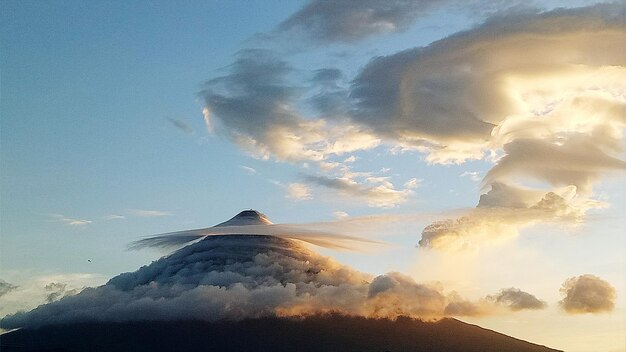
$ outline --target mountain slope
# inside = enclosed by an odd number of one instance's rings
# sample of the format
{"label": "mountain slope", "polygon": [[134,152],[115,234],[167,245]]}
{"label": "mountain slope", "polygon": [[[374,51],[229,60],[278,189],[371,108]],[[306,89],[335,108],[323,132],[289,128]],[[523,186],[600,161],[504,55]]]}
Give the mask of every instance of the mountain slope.
{"label": "mountain slope", "polygon": [[1,336],[2,351],[21,351],[25,352],[47,351],[234,351],[242,352],[253,351],[339,351],[372,351],[417,351],[440,352],[447,351],[470,352],[546,352],[555,350],[523,341],[453,319],[443,319],[437,322],[427,322],[406,318],[399,318],[395,320],[327,315],[301,319],[275,318],[248,319],[237,322],[203,322],[197,321],[165,322],[100,323],[61,325],[15,331]]}

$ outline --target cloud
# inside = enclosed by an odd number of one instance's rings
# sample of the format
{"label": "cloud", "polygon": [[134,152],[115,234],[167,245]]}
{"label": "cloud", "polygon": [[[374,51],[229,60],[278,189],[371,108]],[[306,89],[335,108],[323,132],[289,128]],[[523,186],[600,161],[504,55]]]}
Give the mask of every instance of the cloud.
{"label": "cloud", "polygon": [[486,307],[484,301],[474,302],[467,300],[462,297],[456,292],[453,292],[448,295],[448,302],[444,309],[444,313],[448,315],[455,316],[481,316],[486,315],[490,313],[493,307]]}
{"label": "cloud", "polygon": [[350,42],[362,39],[372,35],[404,31],[419,17],[424,15],[434,6],[443,2],[439,0],[422,0],[414,1],[398,0],[380,1],[372,0],[350,1],[335,1],[313,0],[300,10],[281,23],[278,29],[280,31],[296,31],[314,40],[322,42]]}
{"label": "cloud", "polygon": [[287,193],[286,197],[290,199],[297,200],[307,200],[312,198],[311,194],[310,189],[306,184],[298,183],[292,183],[287,186]]}
{"label": "cloud", "polygon": [[[58,299],[57,294],[47,300],[52,302],[42,305],[29,312],[20,312],[4,317],[0,322],[3,328],[34,327],[52,324],[92,322],[203,320],[213,321],[242,319],[267,316],[304,316],[332,312],[358,316],[395,318],[402,315],[425,318],[444,317],[449,300],[440,286],[418,283],[410,277],[394,272],[374,277],[356,270],[313,252],[296,241],[271,236],[253,235],[208,236],[199,242],[192,244],[135,271],[121,274],[109,280],[105,285],[85,289],[78,293]],[[64,284],[51,284],[46,288],[51,292],[67,292]]]}
{"label": "cloud", "polygon": [[519,175],[530,176],[542,181],[546,181],[555,186],[562,186],[575,185],[579,191],[589,194],[593,183],[602,173],[612,170],[626,170],[626,162],[605,154],[590,137],[579,136],[580,138],[571,137],[560,144],[555,144],[541,140],[519,139],[504,145],[505,156],[486,174],[484,182],[489,183],[506,180],[510,175]]}
{"label": "cloud", "polygon": [[13,285],[1,279],[0,280],[0,297],[1,297],[10,292],[19,287],[14,285]]}
{"label": "cloud", "polygon": [[134,209],[133,209],[129,209],[131,210],[128,210],[129,214],[139,217],[157,217],[169,216],[173,215],[169,212],[157,210]]}
{"label": "cloud", "polygon": [[615,305],[616,289],[606,281],[594,275],[585,274],[577,277],[571,277],[564,282],[560,290],[564,297],[559,303],[562,308],[569,314],[600,313],[612,311]]}
{"label": "cloud", "polygon": [[446,299],[439,289],[422,284],[418,284],[412,278],[396,272],[392,272],[387,274],[378,276],[370,283],[368,291],[369,307],[369,316],[382,317],[396,316],[399,313],[412,316],[417,316],[425,318],[441,316],[446,306]]}
{"label": "cloud", "polygon": [[246,166],[242,165],[238,165],[240,166],[238,167],[247,173],[251,175],[256,174],[257,172],[257,170],[251,167]]}
{"label": "cloud", "polygon": [[56,301],[66,296],[74,295],[80,292],[80,289],[67,289],[67,283],[52,282],[44,287],[47,293],[46,302],[49,303]]}
{"label": "cloud", "polygon": [[67,295],[75,294],[87,286],[99,285],[106,282],[106,278],[99,275],[84,273],[69,273],[59,274],[39,273],[28,270],[19,272],[9,270],[4,272],[4,275],[10,276],[12,289],[4,294],[0,296],[0,318],[8,314],[12,314],[21,311],[28,311],[33,309],[42,304],[59,299]]}
{"label": "cloud", "polygon": [[110,214],[104,217],[105,220],[115,220],[123,219],[127,218],[123,215],[117,214]]}
{"label": "cloud", "polygon": [[194,134],[194,129],[186,123],[180,120],[169,117],[165,118],[176,128],[182,132],[188,135]]}
{"label": "cloud", "polygon": [[50,216],[60,222],[70,226],[84,226],[92,223],[92,221],[90,220],[74,218],[68,217],[64,215],[60,214],[51,214]]}
{"label": "cloud", "polygon": [[334,213],[333,211],[333,216],[338,219],[344,219],[349,217],[349,214],[343,211],[335,211]]}
{"label": "cloud", "polygon": [[387,208],[394,207],[407,201],[408,197],[413,194],[412,189],[417,186],[417,180],[413,179],[408,181],[404,189],[396,189],[392,183],[386,178],[366,177],[367,186],[359,183],[353,178],[348,175],[338,178],[316,175],[306,175],[305,180],[310,183],[332,189],[338,191],[340,195],[360,199],[366,200],[368,205],[378,207]]}
{"label": "cloud", "polygon": [[304,89],[291,83],[290,74],[294,71],[286,62],[277,58],[275,54],[266,50],[248,49],[240,52],[231,67],[228,75],[209,80],[200,94],[204,100],[206,107],[205,116],[211,116],[211,126],[215,126],[214,121],[220,121],[220,131],[227,134],[236,144],[259,158],[267,159],[272,156],[279,160],[292,162],[309,160],[318,161],[324,160],[332,155],[339,155],[357,150],[371,149],[379,145],[381,141],[362,127],[344,122],[305,118],[298,111],[296,102],[302,98]]}
{"label": "cloud", "polygon": [[459,176],[462,177],[468,177],[473,181],[477,182],[481,181],[482,178],[478,172],[474,171],[465,171]]}
{"label": "cloud", "polygon": [[546,302],[540,300],[533,295],[516,288],[506,288],[508,289],[503,289],[497,294],[493,296],[488,296],[487,299],[504,306],[513,311],[526,310],[534,310],[543,309],[547,306]]}
{"label": "cloud", "polygon": [[542,222],[549,222],[565,226],[575,226],[583,221],[586,212],[591,209],[606,207],[605,203],[584,198],[577,194],[575,185],[548,192],[529,189],[498,183],[493,183],[490,191],[480,196],[479,205],[464,216],[454,219],[447,219],[434,222],[423,229],[419,245],[423,247],[444,250],[457,250],[474,249],[485,243],[493,244],[516,237],[521,229]]}
{"label": "cloud", "polygon": [[[411,49],[392,55],[373,59],[355,79],[349,95],[356,100],[352,119],[368,126],[380,136],[427,152],[427,161],[445,163],[482,158],[484,149],[499,147],[503,142],[503,127],[513,123],[522,130],[508,137],[524,135],[542,139],[564,132],[590,133],[597,126],[605,126],[608,122],[623,125],[623,98],[619,92],[623,91],[626,59],[619,47],[626,37],[622,21],[624,6],[608,4],[578,9],[560,9],[548,12],[516,12],[493,17],[480,26],[435,42],[426,47]],[[599,108],[597,114],[585,114],[592,108],[580,109],[588,105]],[[570,122],[564,124],[556,123],[568,116]],[[540,127],[533,127],[535,121],[540,121]],[[589,99],[594,96],[602,99]]]}

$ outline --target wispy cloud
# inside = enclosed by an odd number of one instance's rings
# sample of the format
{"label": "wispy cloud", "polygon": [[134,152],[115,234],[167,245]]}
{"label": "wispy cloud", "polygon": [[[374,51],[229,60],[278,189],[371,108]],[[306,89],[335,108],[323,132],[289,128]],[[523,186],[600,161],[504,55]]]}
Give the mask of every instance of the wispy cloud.
{"label": "wispy cloud", "polygon": [[337,219],[344,219],[349,217],[349,214],[343,211],[335,211],[334,213],[333,211],[333,216]]}
{"label": "wispy cloud", "polygon": [[104,217],[105,220],[114,220],[125,219],[126,217],[126,216],[118,214],[109,214]]}
{"label": "wispy cloud", "polygon": [[57,221],[65,224],[71,226],[83,226],[91,224],[93,222],[90,220],[83,219],[68,217],[67,216],[60,214],[50,214],[51,217]]}
{"label": "wispy cloud", "polygon": [[183,121],[181,120],[169,117],[165,117],[172,125],[173,126],[182,132],[186,134],[191,135],[195,132],[193,128]]}
{"label": "wispy cloud", "polygon": [[307,200],[312,198],[310,187],[305,184],[301,183],[292,183],[287,186],[287,193],[286,197],[290,199],[297,200]]}
{"label": "wispy cloud", "polygon": [[129,209],[128,212],[130,215],[140,217],[155,217],[172,216],[173,214],[169,212],[165,211],[155,210],[133,209]]}
{"label": "wispy cloud", "polygon": [[413,194],[412,188],[417,185],[417,180],[413,179],[406,184],[404,189],[396,189],[393,184],[385,177],[367,177],[364,184],[358,183],[355,179],[347,176],[336,178],[319,175],[305,175],[304,178],[309,183],[338,191],[340,195],[355,198],[364,199],[371,206],[387,208],[394,207],[407,201],[408,197]]}
{"label": "wispy cloud", "polygon": [[481,181],[482,178],[478,171],[465,171],[459,176],[462,177],[467,177],[471,179],[473,181],[477,182]]}
{"label": "wispy cloud", "polygon": [[250,175],[256,174],[257,172],[257,170],[251,167],[250,167],[243,165],[239,165],[239,168],[245,172]]}
{"label": "wispy cloud", "polygon": [[1,279],[0,280],[0,297],[18,288],[18,286],[16,286],[5,281]]}

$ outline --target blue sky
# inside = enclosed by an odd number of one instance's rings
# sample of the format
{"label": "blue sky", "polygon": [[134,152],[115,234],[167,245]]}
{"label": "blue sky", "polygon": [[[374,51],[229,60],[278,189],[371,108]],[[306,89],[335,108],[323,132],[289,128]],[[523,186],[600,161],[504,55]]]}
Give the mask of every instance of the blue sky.
{"label": "blue sky", "polygon": [[[467,58],[476,68],[502,65],[500,69],[518,90],[511,94],[527,103],[531,112],[547,109],[570,98],[565,91],[586,99],[592,88],[579,77],[594,77],[604,100],[623,105],[623,58],[608,52],[597,61],[590,53],[594,32],[570,42],[560,38],[563,50],[580,50],[580,62],[564,63],[547,55],[514,64],[500,64],[510,47],[491,48],[501,38],[545,17],[522,6],[450,1],[427,5],[407,21],[400,14],[389,27],[366,27],[353,38],[331,37],[313,26],[279,30],[281,23],[306,7],[308,2],[181,1],[159,2],[4,1],[1,8],[0,203],[0,278],[27,287],[30,279],[65,278],[76,286],[100,284],[113,275],[135,269],[164,254],[156,251],[127,251],[126,244],[143,236],[214,225],[249,207],[260,210],[276,223],[309,223],[335,220],[340,211],[353,218],[371,215],[407,214],[407,223],[382,223],[375,229],[400,228],[391,236],[370,235],[392,243],[391,248],[368,254],[320,250],[362,271],[379,274],[392,270],[404,271],[418,280],[452,282],[458,273],[436,271],[425,273],[424,264],[449,268],[469,260],[475,265],[476,282],[450,284],[469,295],[492,292],[502,285],[532,287],[555,307],[544,315],[565,320],[557,308],[558,288],[566,278],[584,274],[595,274],[617,287],[616,309],[606,315],[624,327],[624,208],[626,197],[622,163],[611,160],[575,164],[584,158],[560,156],[553,162],[576,166],[546,175],[546,164],[506,146],[546,141],[579,152],[577,133],[598,141],[594,131],[606,127],[619,148],[597,144],[612,158],[624,160],[623,122],[610,116],[590,120],[583,116],[561,131],[560,112],[570,117],[579,112],[574,105],[563,106],[546,130],[537,133],[535,120],[522,114],[519,106],[490,90],[500,81],[488,81],[489,69],[479,78],[460,75],[433,83],[434,99],[424,100],[420,89],[450,72],[463,43],[482,40],[486,65],[479,56]],[[473,222],[499,233],[513,231],[506,241],[491,234],[472,238],[480,252],[448,254],[446,234],[436,233],[430,247],[416,248],[423,229],[435,220],[458,217],[460,211],[469,212]],[[516,208],[496,194],[490,199],[505,213],[474,208],[496,182],[527,188],[515,201],[554,192],[567,201],[567,213],[518,220]],[[271,85],[238,81],[237,74],[251,67],[236,64],[238,59],[259,60],[259,53],[244,57],[248,48],[270,53],[270,63],[282,62],[290,68]],[[385,100],[405,100],[416,116],[386,120],[385,114],[395,114],[383,102],[375,114],[363,107],[390,92],[375,84],[397,79],[407,86],[419,81],[416,89]],[[487,123],[513,132],[469,136],[474,127],[451,108],[449,124],[429,126],[436,117],[437,99],[474,112]],[[279,101],[268,110],[288,116],[243,115],[237,106],[219,106],[223,99],[252,99],[258,94]],[[520,337],[563,346],[567,337],[546,336],[528,327],[517,330],[506,325],[509,317],[477,321],[493,329],[511,329]],[[337,93],[348,108],[337,118],[332,111],[318,111],[311,103],[320,94]],[[336,68],[342,75],[329,89],[313,81],[317,69]],[[578,315],[572,326],[599,332],[604,326],[597,315]],[[529,256],[546,265],[550,283],[528,274],[542,272],[537,263],[528,263],[528,272],[518,268]],[[581,6],[596,3],[555,1],[533,4],[543,12],[561,6]],[[513,23],[492,36],[493,42],[480,39],[508,15]],[[604,350],[625,350],[624,341],[611,334]],[[457,80],[472,79],[469,93],[455,85]],[[207,106],[213,127],[208,130],[202,115]],[[491,170],[502,170],[495,181],[482,178]],[[286,148],[289,133],[296,133],[294,150]],[[512,283],[500,282],[506,268],[511,270]],[[268,87],[282,90],[289,98],[268,93]],[[403,70],[398,78],[388,68],[396,64]],[[243,136],[257,143],[252,148],[238,139]],[[213,86],[204,82],[220,77],[227,77]],[[576,15],[584,20],[592,11],[582,10]],[[376,79],[368,82],[365,69],[370,69]],[[341,133],[356,127],[355,138]],[[572,199],[565,187],[576,185]],[[537,82],[546,77],[539,89],[528,82]],[[475,235],[476,229],[455,228]],[[511,63],[520,54],[511,49]],[[526,42],[531,57],[535,44]],[[481,104],[481,88],[488,103]],[[523,67],[536,67],[537,71],[523,71]],[[558,9],[546,17],[561,15]],[[496,270],[493,261],[505,269]]]}

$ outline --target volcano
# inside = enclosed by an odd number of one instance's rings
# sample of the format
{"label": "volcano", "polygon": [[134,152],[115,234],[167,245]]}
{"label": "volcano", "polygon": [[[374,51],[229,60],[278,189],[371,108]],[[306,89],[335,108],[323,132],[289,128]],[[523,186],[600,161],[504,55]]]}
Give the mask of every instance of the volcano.
{"label": "volcano", "polygon": [[1,328],[18,330],[2,335],[2,351],[111,351],[204,351],[208,350],[231,351],[481,351],[554,351],[545,347],[532,344],[455,320],[443,317],[448,298],[437,288],[417,283],[411,278],[396,272],[374,277],[320,255],[298,240],[264,234],[241,234],[241,229],[274,226],[266,216],[254,210],[245,210],[229,220],[215,226],[225,235],[208,235],[134,272],[122,273],[99,287],[85,289],[79,293],[38,307],[33,310],[4,317],[0,322]]}

